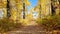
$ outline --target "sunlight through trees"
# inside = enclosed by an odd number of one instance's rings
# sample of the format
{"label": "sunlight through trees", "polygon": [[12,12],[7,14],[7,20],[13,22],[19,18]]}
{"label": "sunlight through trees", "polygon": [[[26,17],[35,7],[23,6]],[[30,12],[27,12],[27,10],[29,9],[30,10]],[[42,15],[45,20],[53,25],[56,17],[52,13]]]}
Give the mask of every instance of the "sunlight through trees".
{"label": "sunlight through trees", "polygon": [[[38,19],[39,18],[44,18],[48,16],[52,16],[51,15],[53,16],[56,15],[60,15],[60,0],[37,0],[38,2],[37,1],[36,6],[32,7],[31,2],[30,4],[29,0],[0,0],[0,18],[6,18],[6,17],[15,21],[16,22],[21,22],[19,21],[23,22],[24,20],[28,22],[31,20],[31,21],[34,20]],[[29,9],[26,7],[31,7]],[[28,13],[29,12],[31,13]]]}

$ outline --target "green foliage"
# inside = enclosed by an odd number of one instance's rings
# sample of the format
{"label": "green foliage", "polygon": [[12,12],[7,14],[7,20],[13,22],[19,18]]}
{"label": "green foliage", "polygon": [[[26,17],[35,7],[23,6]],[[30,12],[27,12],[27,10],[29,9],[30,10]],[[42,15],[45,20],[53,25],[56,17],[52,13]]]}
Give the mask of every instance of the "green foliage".
{"label": "green foliage", "polygon": [[5,19],[0,19],[0,32],[6,32],[12,30],[21,26],[22,26],[21,23],[14,23],[14,21],[10,19],[4,18]]}
{"label": "green foliage", "polygon": [[41,19],[37,21],[39,25],[43,26],[44,29],[49,30],[60,30],[60,16],[50,16],[46,18],[43,18],[41,21]]}

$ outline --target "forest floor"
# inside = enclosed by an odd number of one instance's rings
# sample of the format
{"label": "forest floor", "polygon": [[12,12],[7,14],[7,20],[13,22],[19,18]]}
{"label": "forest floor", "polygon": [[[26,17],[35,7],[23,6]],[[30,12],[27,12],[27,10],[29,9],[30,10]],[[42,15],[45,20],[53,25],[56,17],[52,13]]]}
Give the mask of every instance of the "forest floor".
{"label": "forest floor", "polygon": [[38,26],[25,26],[19,29],[18,27],[17,29],[13,31],[10,31],[6,34],[60,34],[60,31],[56,32],[58,31],[50,31],[52,32],[48,31],[46,31],[42,28],[44,27]]}
{"label": "forest floor", "polygon": [[47,31],[46,32],[44,28],[43,30],[43,27],[35,24],[38,24],[34,21],[33,21],[26,26],[22,26],[21,28],[17,28],[12,31],[7,32],[7,34],[60,34],[60,32],[58,33],[54,33]]}
{"label": "forest floor", "polygon": [[[7,34],[42,34],[44,31],[42,27],[38,26],[36,22],[34,21],[36,20],[32,20],[30,23],[29,22],[27,26],[24,26],[20,28],[18,28],[12,31],[7,32]],[[42,32],[42,33],[39,32],[43,31]]]}

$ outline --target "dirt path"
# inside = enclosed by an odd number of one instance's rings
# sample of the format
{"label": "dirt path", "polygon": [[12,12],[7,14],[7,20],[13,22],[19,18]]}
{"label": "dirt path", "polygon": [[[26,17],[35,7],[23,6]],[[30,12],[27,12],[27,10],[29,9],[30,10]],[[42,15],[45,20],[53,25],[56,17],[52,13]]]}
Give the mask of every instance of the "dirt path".
{"label": "dirt path", "polygon": [[45,33],[45,32],[42,27],[36,26],[24,26],[23,28],[19,29],[18,29],[15,31],[11,31],[6,34],[41,34]]}
{"label": "dirt path", "polygon": [[41,26],[37,26],[37,25],[36,21],[32,20],[28,25],[21,28],[17,28],[15,31],[11,31],[6,34],[43,34],[44,31],[42,27]]}
{"label": "dirt path", "polygon": [[35,20],[31,20],[27,25],[28,26],[33,26],[38,25],[38,22],[37,24]]}

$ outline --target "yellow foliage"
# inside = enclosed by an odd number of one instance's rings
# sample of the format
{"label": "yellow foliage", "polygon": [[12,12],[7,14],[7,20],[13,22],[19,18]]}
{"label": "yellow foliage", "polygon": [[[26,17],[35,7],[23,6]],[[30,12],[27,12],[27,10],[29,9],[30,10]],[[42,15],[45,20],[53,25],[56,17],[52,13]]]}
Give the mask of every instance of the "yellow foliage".
{"label": "yellow foliage", "polygon": [[27,1],[29,0],[24,0],[25,4],[29,6],[30,4],[31,3]]}
{"label": "yellow foliage", "polygon": [[18,10],[22,9],[22,5],[18,4],[16,6]]}
{"label": "yellow foliage", "polygon": [[7,15],[7,8],[3,8],[4,13],[4,17],[8,16]]}
{"label": "yellow foliage", "polygon": [[15,20],[16,20],[16,14],[17,14],[15,10],[13,9],[11,9],[11,18]]}
{"label": "yellow foliage", "polygon": [[7,4],[7,0],[2,0],[3,4]]}

